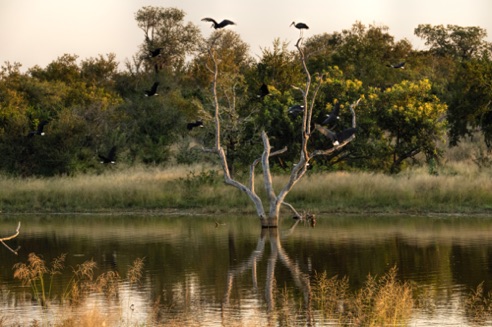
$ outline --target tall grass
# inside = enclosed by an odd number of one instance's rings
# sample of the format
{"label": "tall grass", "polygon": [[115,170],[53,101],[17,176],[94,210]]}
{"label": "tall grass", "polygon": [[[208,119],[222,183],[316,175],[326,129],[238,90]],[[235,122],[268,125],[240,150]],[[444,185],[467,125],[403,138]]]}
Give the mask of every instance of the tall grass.
{"label": "tall grass", "polygon": [[328,279],[325,272],[316,275],[313,284],[313,301],[315,306],[324,313],[327,318],[343,326],[347,325],[364,326],[402,326],[407,325],[413,311],[414,304],[414,300],[412,296],[412,287],[408,284],[403,282],[399,282],[396,277],[397,270],[394,266],[384,275],[379,278],[369,275],[363,287],[354,293],[350,292],[347,278],[338,279],[336,276]]}
{"label": "tall grass", "polygon": [[[419,303],[432,303],[432,293],[419,294],[416,284],[399,281],[397,277],[397,268],[393,267],[380,277],[368,275],[361,289],[351,289],[347,277],[328,277],[326,272],[316,273],[311,280],[310,295],[307,302],[294,291],[279,287],[275,287],[276,306],[262,318],[259,311],[256,317],[246,310],[244,318],[231,311],[217,312],[223,325],[243,327],[264,325],[267,320],[271,325],[288,326],[298,326],[300,321],[305,321],[307,326],[316,322],[323,324],[342,326],[409,326],[415,309],[419,307]],[[57,308],[61,315],[40,315],[39,319],[34,319],[29,326],[161,326],[205,326],[209,325],[199,318],[212,312],[199,306],[190,311],[188,307],[183,307],[178,303],[170,303],[170,312],[158,302],[148,309],[149,314],[142,320],[131,316],[123,307],[131,308],[131,293],[126,301],[119,301],[120,309],[106,311],[100,302],[91,304],[90,294],[103,293],[108,301],[120,297],[117,284],[124,282],[135,286],[142,280],[143,259],[137,258],[128,269],[126,280],[119,277],[116,273],[109,271],[93,279],[94,266],[90,260],[77,267],[73,271],[75,282],[71,282],[69,301],[63,300],[64,296],[60,297],[50,297],[49,293],[45,294],[44,307]],[[489,323],[492,312],[492,293],[485,293],[482,283],[467,294],[463,294],[462,308],[467,320],[474,325],[485,325]],[[63,269],[63,255],[55,259],[50,267],[37,255],[31,254],[27,262],[14,266],[14,274],[25,283],[40,283],[39,278],[45,275],[55,276]],[[0,317],[0,326],[21,326],[18,324],[12,324],[8,316],[3,313]],[[39,302],[41,293],[33,288]],[[183,305],[191,305],[188,300]]]}
{"label": "tall grass", "polygon": [[[67,254],[63,254],[53,259],[50,266],[39,256],[34,253],[29,253],[27,263],[20,262],[14,265],[14,278],[19,279],[24,286],[30,286],[35,300],[43,307],[49,306],[54,299],[51,292],[54,278],[61,273],[66,268],[64,264]],[[119,279],[118,272],[109,271],[102,274],[94,281],[94,271],[96,268],[96,263],[92,260],[88,260],[80,264],[76,265],[72,270],[72,275],[59,299],[61,303],[80,304],[88,294],[95,291],[104,293],[108,297],[115,295],[116,289],[116,283]],[[130,268],[139,271],[141,268],[136,261],[135,267]],[[136,276],[141,277],[141,274]]]}
{"label": "tall grass", "polygon": [[[68,177],[36,178],[23,179],[0,176],[0,212],[86,212],[172,210],[197,210],[204,212],[254,213],[253,204],[244,193],[223,183],[223,179],[217,167],[196,165],[198,166],[176,166],[165,168],[130,168],[109,170],[101,175],[81,175]],[[424,211],[443,212],[487,212],[492,210],[492,168],[475,165],[469,158],[467,161],[454,161],[440,167],[435,174],[430,174],[427,167],[411,169],[397,175],[387,175],[378,173],[358,172],[308,173],[289,194],[286,200],[301,210],[324,212],[420,212]],[[275,191],[279,190],[287,181],[288,175],[275,175],[274,180]],[[258,174],[257,191],[261,197],[266,198],[260,174]]]}

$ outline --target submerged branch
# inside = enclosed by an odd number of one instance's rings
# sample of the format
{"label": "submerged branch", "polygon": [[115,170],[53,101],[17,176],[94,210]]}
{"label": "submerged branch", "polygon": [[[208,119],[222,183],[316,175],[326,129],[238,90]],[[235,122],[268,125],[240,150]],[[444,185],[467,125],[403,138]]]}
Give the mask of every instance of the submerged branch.
{"label": "submerged branch", "polygon": [[15,233],[13,235],[5,237],[0,238],[0,243],[1,243],[10,251],[16,255],[18,255],[18,248],[15,250],[8,246],[5,242],[6,241],[10,240],[18,236],[20,232],[20,229],[21,223],[19,222]]}
{"label": "submerged branch", "polygon": [[288,207],[294,212],[295,216],[300,218],[301,216],[294,207],[290,204],[286,202],[282,202],[282,204]]}

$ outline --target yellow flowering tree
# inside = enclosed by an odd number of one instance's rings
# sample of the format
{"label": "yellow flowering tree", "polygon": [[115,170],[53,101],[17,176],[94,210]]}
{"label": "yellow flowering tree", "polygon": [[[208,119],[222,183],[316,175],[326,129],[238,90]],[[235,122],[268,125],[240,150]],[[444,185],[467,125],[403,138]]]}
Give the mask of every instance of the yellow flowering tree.
{"label": "yellow flowering tree", "polygon": [[440,159],[440,152],[437,143],[446,133],[446,115],[447,107],[431,90],[432,85],[429,80],[424,79],[416,82],[404,81],[384,90],[370,95],[367,100],[373,105],[371,110],[376,123],[371,133],[374,142],[379,143],[379,157],[387,163],[387,170],[392,173],[397,173],[402,169],[407,159],[413,158],[422,153],[428,162]]}

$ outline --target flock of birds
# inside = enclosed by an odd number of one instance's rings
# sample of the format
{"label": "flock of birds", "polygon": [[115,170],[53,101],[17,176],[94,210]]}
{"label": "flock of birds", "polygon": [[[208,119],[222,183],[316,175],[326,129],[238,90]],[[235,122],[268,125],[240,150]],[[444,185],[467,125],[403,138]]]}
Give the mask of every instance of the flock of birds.
{"label": "flock of birds", "polygon": [[[356,128],[348,128],[338,132],[332,131],[339,119],[340,104],[336,103],[331,113],[328,114],[326,119],[320,124],[315,124],[315,128],[322,134],[331,140],[333,146],[337,146],[356,133]],[[106,164],[114,164],[116,161],[116,146],[113,146],[106,156],[98,154],[101,163]],[[218,22],[212,18],[206,17],[201,21],[211,22],[214,29],[221,29],[229,25],[237,25],[233,21],[226,19]],[[45,135],[44,128],[48,123],[45,119],[38,123],[37,129],[29,132],[27,136],[30,138],[36,135],[42,136]],[[296,117],[304,112],[304,106],[300,105],[293,105],[288,110],[288,114]],[[145,97],[150,97],[158,95],[157,90],[160,83],[155,81],[150,89],[144,91]],[[303,30],[309,29],[308,24],[293,21],[290,25],[300,30],[300,38],[303,34]],[[149,51],[149,58],[152,60],[160,56],[164,48],[160,47]],[[263,83],[260,88],[258,96],[261,99],[270,94],[267,84]],[[204,127],[203,120],[197,120],[194,122],[187,123],[187,129],[190,131],[197,127]],[[405,62],[401,62],[396,64],[387,64],[388,67],[396,69],[404,69]],[[154,65],[155,72],[157,73],[159,68],[157,62]],[[148,36],[145,40],[149,41]]]}

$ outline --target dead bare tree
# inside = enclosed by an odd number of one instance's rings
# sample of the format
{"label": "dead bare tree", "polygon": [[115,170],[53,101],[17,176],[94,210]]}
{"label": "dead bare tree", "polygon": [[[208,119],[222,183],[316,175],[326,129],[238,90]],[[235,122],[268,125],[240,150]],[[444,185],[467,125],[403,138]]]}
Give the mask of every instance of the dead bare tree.
{"label": "dead bare tree", "polygon": [[[306,65],[306,59],[302,45],[302,38],[298,39],[296,45],[306,78],[303,87],[292,86],[302,94],[304,108],[302,125],[300,130],[302,139],[298,162],[294,166],[287,182],[278,193],[275,192],[269,162],[270,158],[284,153],[287,149],[285,148],[272,152],[268,135],[264,130],[260,133],[263,145],[263,153],[250,165],[248,182],[244,184],[233,178],[227,163],[226,153],[221,144],[221,114],[222,110],[217,92],[220,61],[214,47],[215,41],[221,36],[217,33],[217,37],[208,42],[207,49],[211,62],[211,67],[207,67],[213,77],[212,82],[212,91],[214,110],[215,142],[213,148],[204,150],[218,154],[226,184],[233,186],[247,194],[254,204],[263,228],[277,227],[281,206],[285,205],[293,211],[295,215],[300,216],[293,206],[285,202],[286,196],[305,174],[310,160],[317,156],[330,154],[344,147],[355,138],[355,133],[340,142],[334,143],[333,147],[323,150],[319,149],[309,152],[308,147],[309,141],[313,131],[311,122],[314,108],[315,100],[322,85],[323,76],[315,73],[314,80]],[[257,194],[255,188],[255,168],[261,163],[264,185],[266,190],[269,206],[266,212],[261,198]],[[349,107],[352,114],[352,128],[356,129],[356,117],[354,109],[359,100]]]}
{"label": "dead bare tree", "polygon": [[0,242],[10,251],[16,255],[18,255],[18,252],[17,252],[19,248],[18,248],[15,250],[8,246],[5,242],[10,240],[13,239],[19,235],[21,223],[19,222],[15,233],[13,235],[0,238]]}

